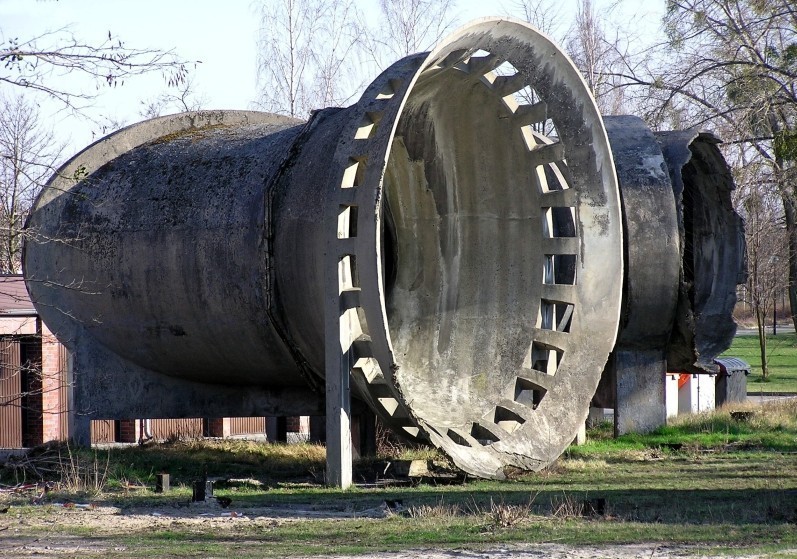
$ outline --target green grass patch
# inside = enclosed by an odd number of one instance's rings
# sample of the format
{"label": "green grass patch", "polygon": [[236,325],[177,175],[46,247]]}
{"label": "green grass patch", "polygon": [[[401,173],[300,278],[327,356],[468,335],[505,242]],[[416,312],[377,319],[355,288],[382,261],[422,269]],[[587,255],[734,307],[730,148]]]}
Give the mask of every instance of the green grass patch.
{"label": "green grass patch", "polygon": [[738,450],[761,451],[773,451],[785,453],[797,453],[797,400],[786,400],[778,402],[771,402],[764,406],[741,404],[698,414],[687,414],[671,419],[669,424],[646,434],[629,434],[613,439],[611,425],[602,425],[590,432],[591,441],[588,445],[568,448],[569,455],[575,456],[609,454],[655,450],[660,453],[679,452],[720,452]]}
{"label": "green grass patch", "polygon": [[[343,492],[313,482],[308,470],[324,467],[319,447],[209,441],[104,451],[110,474],[105,492],[90,496],[53,493],[40,505],[30,505],[30,496],[0,497],[11,510],[0,518],[0,529],[8,525],[8,545],[22,545],[33,538],[78,539],[86,545],[102,547],[104,557],[274,557],[358,553],[435,547],[476,549],[524,543],[549,542],[580,545],[662,542],[689,544],[715,553],[724,548],[731,554],[753,549],[769,554],[797,546],[797,403],[787,402],[760,407],[740,407],[752,413],[740,421],[724,410],[679,418],[676,422],[649,435],[629,435],[613,440],[605,424],[589,432],[587,445],[571,448],[555,464],[542,472],[518,474],[506,481],[471,480],[449,485],[421,484],[397,487],[357,487]],[[187,505],[191,493],[186,486],[155,496],[149,472],[182,469],[184,479],[207,473],[267,480],[263,485],[220,486],[215,494],[233,499],[230,509],[245,513],[249,520],[205,521],[198,517],[203,510]],[[93,513],[54,506],[67,498],[120,507],[119,513],[98,518],[93,526],[73,521]],[[383,518],[367,518],[386,501],[402,501],[402,509]],[[138,526],[113,522],[135,514],[148,518]],[[123,487],[133,474],[148,488],[134,491]],[[290,519],[269,515],[277,509],[294,511]],[[94,451],[83,451],[88,460],[98,463]]]}
{"label": "green grass patch", "polygon": [[[658,524],[651,526],[642,523],[618,521],[597,522],[586,520],[556,520],[536,519],[499,531],[485,529],[469,519],[459,519],[447,522],[393,518],[378,522],[351,521],[345,529],[341,522],[323,521],[290,524],[270,530],[256,529],[240,530],[235,534],[217,534],[212,538],[205,534],[176,534],[169,531],[160,531],[136,533],[108,542],[114,545],[102,556],[111,558],[144,557],[234,557],[241,559],[271,557],[355,554],[378,552],[398,552],[421,548],[482,549],[513,544],[554,542],[561,544],[584,545],[584,531],[593,534],[592,545],[634,543],[644,534],[645,541],[672,544],[690,544],[715,554],[724,550],[731,556],[744,551],[765,550],[771,553],[797,543],[797,532],[793,526],[783,524],[770,527],[717,524],[711,527],[715,537],[706,537],[710,533],[702,526],[691,524]],[[773,542],[762,548],[762,542]]]}
{"label": "green grass patch", "polygon": [[769,356],[769,377],[768,381],[763,381],[762,375],[759,340],[757,335],[736,336],[731,347],[722,355],[743,359],[751,365],[752,372],[748,379],[748,393],[765,392],[792,392],[797,393],[797,336],[792,332],[775,335],[767,335],[768,344],[767,349]]}

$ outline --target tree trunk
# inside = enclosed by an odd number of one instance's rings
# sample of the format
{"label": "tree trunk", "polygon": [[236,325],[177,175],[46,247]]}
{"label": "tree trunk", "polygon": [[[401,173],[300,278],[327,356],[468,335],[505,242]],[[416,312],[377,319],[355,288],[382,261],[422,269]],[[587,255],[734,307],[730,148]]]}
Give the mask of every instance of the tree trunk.
{"label": "tree trunk", "polygon": [[788,240],[788,291],[791,319],[797,333],[797,212],[792,204],[788,202],[787,197],[783,196],[783,200],[786,228],[786,232]]}
{"label": "tree trunk", "polygon": [[765,306],[761,305],[759,300],[759,304],[755,305],[755,310],[758,332],[760,351],[760,359],[762,371],[762,380],[767,381],[769,373],[768,368],[767,349],[766,326],[766,321],[767,315]]}
{"label": "tree trunk", "polygon": [[[783,217],[786,224],[786,236],[789,241],[789,311],[795,333],[797,333],[797,198],[794,187],[789,179],[790,173],[783,171],[784,159],[775,153],[775,179],[783,205]],[[779,128],[776,124],[773,128],[777,134]]]}

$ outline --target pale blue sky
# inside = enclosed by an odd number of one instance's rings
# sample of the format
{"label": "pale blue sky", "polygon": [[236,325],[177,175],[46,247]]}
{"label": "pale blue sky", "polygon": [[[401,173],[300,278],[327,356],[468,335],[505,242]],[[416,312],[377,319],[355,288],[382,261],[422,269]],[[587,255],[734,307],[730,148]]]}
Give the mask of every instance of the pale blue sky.
{"label": "pale blue sky", "polygon": [[[206,108],[223,109],[248,109],[256,96],[256,43],[258,19],[249,0],[152,0],[0,0],[0,41],[16,37],[24,39],[69,25],[76,36],[88,42],[101,42],[111,32],[132,47],[143,48],[174,49],[183,59],[203,61],[192,69],[196,92],[202,97]],[[106,117],[131,124],[141,119],[142,101],[155,97],[166,88],[160,76],[133,79],[121,87],[111,90],[102,86],[96,104],[88,111],[98,121]],[[632,22],[650,35],[657,30],[665,0],[627,0],[613,15],[621,23]],[[50,114],[61,138],[70,145],[69,151],[78,150],[92,141],[92,131],[98,128],[44,104],[42,110]],[[513,1],[459,0],[459,22],[464,23],[473,18],[508,14]],[[561,0],[563,33],[575,8],[576,0]],[[71,86],[94,89],[96,85],[84,79],[69,78]],[[611,0],[594,0],[597,6],[610,6]]]}

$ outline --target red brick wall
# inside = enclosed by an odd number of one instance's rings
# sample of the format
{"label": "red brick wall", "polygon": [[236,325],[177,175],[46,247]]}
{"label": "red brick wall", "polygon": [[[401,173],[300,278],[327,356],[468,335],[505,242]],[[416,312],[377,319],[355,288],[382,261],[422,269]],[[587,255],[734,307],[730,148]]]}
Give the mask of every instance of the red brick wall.
{"label": "red brick wall", "polygon": [[286,427],[287,432],[296,433],[309,434],[309,416],[295,416],[293,417],[286,417]]}
{"label": "red brick wall", "polygon": [[120,440],[117,442],[132,443],[137,442],[139,437],[140,421],[138,420],[119,420],[119,428]]}
{"label": "red brick wall", "polygon": [[296,417],[286,417],[286,430],[289,432],[300,432],[300,419],[297,415]]}
{"label": "red brick wall", "polygon": [[65,439],[66,433],[62,433],[62,428],[61,414],[68,412],[61,408],[61,390],[65,389],[66,375],[66,363],[62,363],[60,344],[46,326],[42,322],[41,331],[41,377],[42,397],[41,401],[42,417],[42,442]]}

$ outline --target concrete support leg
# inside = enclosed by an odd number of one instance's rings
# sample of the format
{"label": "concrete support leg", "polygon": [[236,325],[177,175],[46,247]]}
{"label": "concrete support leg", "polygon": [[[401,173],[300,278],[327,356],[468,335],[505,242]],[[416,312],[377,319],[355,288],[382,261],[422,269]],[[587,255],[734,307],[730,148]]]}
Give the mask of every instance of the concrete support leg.
{"label": "concrete support leg", "polygon": [[648,432],[666,423],[665,385],[666,362],[662,352],[654,351],[638,351],[616,350],[612,356],[616,373],[616,391],[615,436],[633,432],[638,433]]}
{"label": "concrete support leg", "polygon": [[595,407],[591,407],[589,413],[587,420],[587,426],[594,427],[601,424],[605,419],[604,408]]}
{"label": "concrete support leg", "polygon": [[267,417],[266,422],[266,433],[268,442],[273,443],[287,443],[287,418],[284,416],[277,416],[275,417]]}
{"label": "concrete support leg", "polygon": [[338,360],[337,367],[327,367],[326,376],[326,438],[327,460],[327,485],[347,489],[352,483],[351,413],[349,368]]}
{"label": "concrete support leg", "polygon": [[70,427],[71,427],[71,434],[70,438],[73,445],[84,447],[91,447],[91,418],[87,415],[75,414],[72,419]]}
{"label": "concrete support leg", "polygon": [[78,412],[79,404],[79,400],[78,389],[76,385],[75,360],[74,355],[70,352],[66,363],[67,369],[66,379],[67,383],[68,415],[68,438],[72,444],[79,446],[90,447],[91,443],[91,419],[89,415]]}
{"label": "concrete support leg", "polygon": [[[336,251],[328,256],[325,273],[326,280],[324,317],[325,361],[326,455],[326,483],[330,486],[345,489],[352,485],[351,393],[350,378],[352,364],[356,361],[354,341],[363,331],[355,308],[347,308],[359,301],[360,291],[353,265],[354,258],[350,255],[341,256],[333,246],[338,239],[334,239],[329,248]],[[334,206],[334,211],[327,214],[329,231],[339,230],[338,206]],[[342,295],[344,291],[352,294],[348,304],[344,305]]]}

